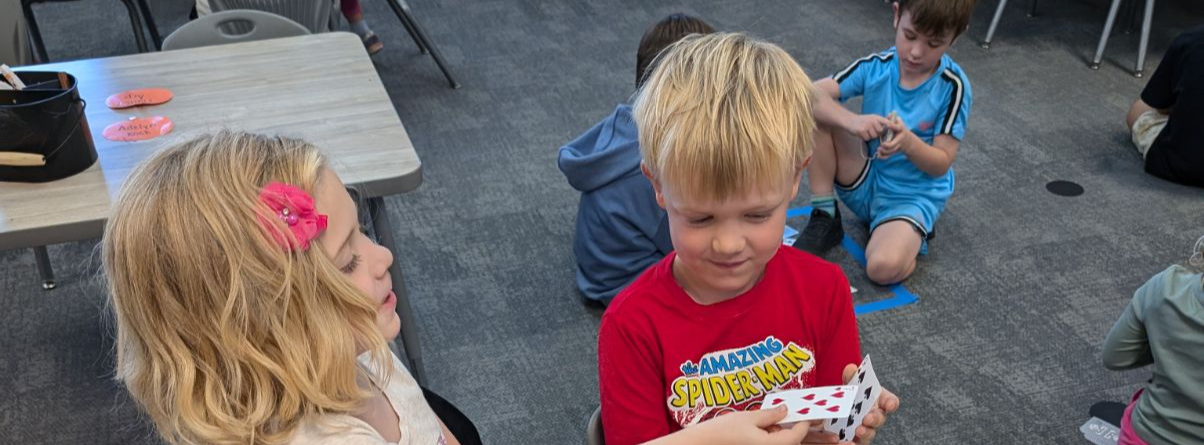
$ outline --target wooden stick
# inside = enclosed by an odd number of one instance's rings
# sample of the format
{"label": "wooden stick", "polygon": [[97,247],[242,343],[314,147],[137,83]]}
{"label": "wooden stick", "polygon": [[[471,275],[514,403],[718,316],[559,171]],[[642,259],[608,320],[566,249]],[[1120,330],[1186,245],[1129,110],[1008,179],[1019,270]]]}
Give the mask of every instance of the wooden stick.
{"label": "wooden stick", "polygon": [[42,166],[46,165],[46,160],[44,156],[39,154],[15,152],[0,152],[0,165],[9,166]]}
{"label": "wooden stick", "polygon": [[25,88],[25,85],[15,73],[5,64],[0,64],[0,73],[7,81],[10,84],[17,90],[21,90]]}

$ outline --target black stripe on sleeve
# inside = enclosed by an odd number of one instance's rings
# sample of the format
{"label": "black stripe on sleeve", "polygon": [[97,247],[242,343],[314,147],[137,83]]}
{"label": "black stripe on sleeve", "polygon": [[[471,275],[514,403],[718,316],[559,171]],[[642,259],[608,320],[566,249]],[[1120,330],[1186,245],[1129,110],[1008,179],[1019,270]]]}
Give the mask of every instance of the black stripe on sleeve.
{"label": "black stripe on sleeve", "polygon": [[875,54],[859,59],[851,64],[843,70],[832,76],[833,79],[840,83],[846,79],[863,63],[872,61],[876,61],[880,63],[889,62],[894,57],[894,53],[886,54]]}
{"label": "black stripe on sleeve", "polygon": [[941,78],[952,85],[953,90],[946,113],[944,124],[941,128],[939,134],[952,134],[955,119],[962,104],[964,93],[964,86],[960,77],[950,69],[946,69],[941,73]]}

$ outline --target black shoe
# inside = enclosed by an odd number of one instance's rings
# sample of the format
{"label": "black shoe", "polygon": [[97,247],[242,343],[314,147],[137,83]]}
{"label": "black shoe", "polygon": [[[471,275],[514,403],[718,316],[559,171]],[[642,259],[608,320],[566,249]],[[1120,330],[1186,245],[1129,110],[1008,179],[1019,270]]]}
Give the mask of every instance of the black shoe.
{"label": "black shoe", "polygon": [[844,232],[838,206],[834,217],[819,209],[813,209],[807,224],[793,245],[796,248],[820,256],[840,243],[844,236]]}
{"label": "black shoe", "polygon": [[1123,403],[1107,401],[1102,401],[1092,405],[1089,410],[1089,415],[1100,419],[1115,426],[1119,427],[1125,410],[1127,406]]}

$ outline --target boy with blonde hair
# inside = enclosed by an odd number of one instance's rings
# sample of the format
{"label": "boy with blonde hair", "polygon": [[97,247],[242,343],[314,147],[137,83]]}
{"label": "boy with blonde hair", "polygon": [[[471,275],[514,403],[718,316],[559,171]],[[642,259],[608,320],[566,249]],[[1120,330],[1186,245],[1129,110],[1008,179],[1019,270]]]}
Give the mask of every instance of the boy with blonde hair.
{"label": "boy with blonde hair", "polygon": [[[868,224],[871,234],[866,250],[867,274],[872,281],[885,285],[903,281],[915,270],[917,254],[927,253],[927,240],[932,237],[934,225],[954,189],[954,174],[951,168],[965,134],[972,100],[970,84],[963,70],[946,53],[960,34],[966,30],[976,0],[898,0],[894,4],[895,47],[857,60],[843,70],[814,84],[820,92],[815,114],[818,125],[814,162],[808,171],[813,213],[794,247],[819,255],[840,243],[844,233],[840,215],[833,196],[834,185],[839,199],[862,221]],[[862,95],[862,114],[855,114],[837,103]]]}
{"label": "boy with blonde hair", "polygon": [[[810,157],[813,136],[812,87],[805,73],[785,51],[774,45],[733,33],[688,36],[664,51],[633,105],[643,160],[642,169],[653,185],[658,203],[667,210],[674,252],[647,270],[617,296],[604,315],[599,334],[598,359],[603,424],[608,445],[629,445],[645,442],[729,412],[759,409],[765,394],[781,390],[841,384],[849,380],[861,359],[849,285],[839,267],[781,244],[788,205],[796,195],[802,170]],[[860,443],[868,442],[889,411],[898,407],[898,398],[886,390],[858,433]],[[815,431],[808,439],[826,435]]]}

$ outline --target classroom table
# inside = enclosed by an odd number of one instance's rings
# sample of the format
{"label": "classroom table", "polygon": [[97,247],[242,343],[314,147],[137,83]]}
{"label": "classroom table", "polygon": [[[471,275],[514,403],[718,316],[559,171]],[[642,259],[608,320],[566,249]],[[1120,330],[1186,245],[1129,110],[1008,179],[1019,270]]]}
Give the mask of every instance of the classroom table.
{"label": "classroom table", "polygon": [[[383,197],[415,190],[422,182],[421,162],[371,60],[355,34],[340,32],[279,39],[21,67],[15,71],[62,71],[74,75],[86,107],[87,122],[100,159],[92,167],[77,175],[46,183],[0,182],[0,250],[34,248],[39,268],[53,289],[53,278],[43,246],[100,237],[112,203],[131,168],[157,150],[193,135],[230,129],[301,138],[318,145],[342,180],[365,200],[378,241],[400,259]],[[398,302],[397,311],[401,319],[400,352],[418,381],[424,381],[418,335],[400,268],[396,260],[390,270]],[[163,115],[174,121],[174,131],[166,136],[142,142],[112,142],[101,136],[105,126],[131,118]],[[114,93],[141,88],[167,88],[175,97],[165,104],[114,110],[105,106],[105,99]]]}

